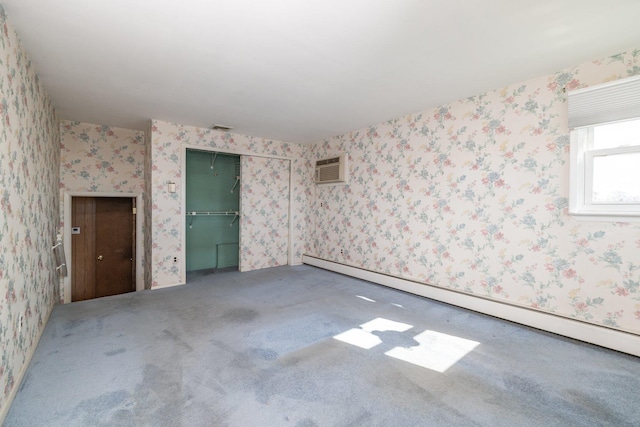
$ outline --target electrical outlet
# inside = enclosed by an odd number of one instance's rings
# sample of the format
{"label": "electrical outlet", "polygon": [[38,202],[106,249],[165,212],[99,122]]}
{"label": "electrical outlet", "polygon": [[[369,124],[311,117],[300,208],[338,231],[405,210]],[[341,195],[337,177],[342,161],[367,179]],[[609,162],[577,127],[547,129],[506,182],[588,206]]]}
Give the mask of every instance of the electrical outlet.
{"label": "electrical outlet", "polygon": [[344,255],[344,250],[342,249],[340,249],[340,254],[343,255]]}
{"label": "electrical outlet", "polygon": [[24,322],[24,317],[23,313],[20,313],[19,317],[18,328],[18,329],[19,334],[22,330]]}
{"label": "electrical outlet", "polygon": [[323,207],[323,202],[320,202],[320,207]]}
{"label": "electrical outlet", "polygon": [[173,257],[173,263],[177,263],[178,262],[178,258],[177,257]]}

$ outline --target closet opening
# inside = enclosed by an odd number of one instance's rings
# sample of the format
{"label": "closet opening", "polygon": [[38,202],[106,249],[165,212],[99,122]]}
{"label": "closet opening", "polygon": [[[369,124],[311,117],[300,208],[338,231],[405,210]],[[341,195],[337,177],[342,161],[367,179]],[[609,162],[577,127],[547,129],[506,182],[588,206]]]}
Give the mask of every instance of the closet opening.
{"label": "closet opening", "polygon": [[185,255],[187,282],[201,276],[221,271],[238,270],[239,262],[240,187],[241,168],[239,155],[191,149],[186,149],[185,223],[186,249]]}

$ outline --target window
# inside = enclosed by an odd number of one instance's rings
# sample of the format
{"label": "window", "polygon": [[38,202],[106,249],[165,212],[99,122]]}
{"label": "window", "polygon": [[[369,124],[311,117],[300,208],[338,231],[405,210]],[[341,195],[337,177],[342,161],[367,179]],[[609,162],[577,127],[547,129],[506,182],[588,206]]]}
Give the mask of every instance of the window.
{"label": "window", "polygon": [[569,124],[571,131],[570,213],[588,219],[622,221],[640,220],[640,78],[634,77],[569,93]]}

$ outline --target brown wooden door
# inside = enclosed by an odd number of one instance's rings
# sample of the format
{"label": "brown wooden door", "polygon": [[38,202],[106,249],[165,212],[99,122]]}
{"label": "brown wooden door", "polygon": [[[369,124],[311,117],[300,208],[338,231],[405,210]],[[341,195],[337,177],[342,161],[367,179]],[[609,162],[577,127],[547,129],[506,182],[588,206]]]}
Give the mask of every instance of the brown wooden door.
{"label": "brown wooden door", "polygon": [[135,291],[135,217],[134,213],[135,198],[87,197],[73,197],[72,202],[72,270],[72,302]]}

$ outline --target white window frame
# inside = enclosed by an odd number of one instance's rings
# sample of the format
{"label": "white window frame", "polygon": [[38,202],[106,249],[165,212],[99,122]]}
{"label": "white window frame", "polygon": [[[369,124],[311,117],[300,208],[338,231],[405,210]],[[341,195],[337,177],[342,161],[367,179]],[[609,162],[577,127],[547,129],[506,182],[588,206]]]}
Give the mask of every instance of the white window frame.
{"label": "white window frame", "polygon": [[567,92],[568,118],[568,126],[570,130],[570,182],[569,213],[579,219],[619,222],[640,221],[640,203],[594,203],[592,199],[593,189],[593,159],[600,156],[640,152],[640,146],[594,149],[594,127],[629,120],[640,119],[640,75],[629,77]]}
{"label": "white window frame", "polygon": [[640,145],[601,149],[592,149],[594,134],[593,130],[595,126],[574,129],[570,134],[570,151],[571,155],[570,172],[570,214],[579,219],[599,221],[620,222],[633,222],[640,221],[640,203],[610,203],[596,202],[592,201],[593,187],[593,159],[600,156],[640,153]]}

